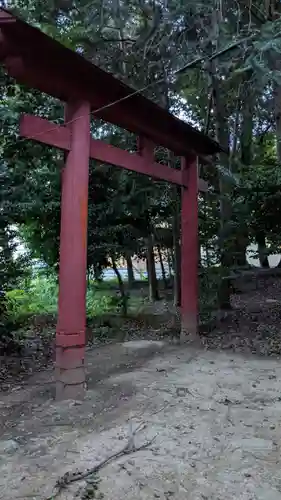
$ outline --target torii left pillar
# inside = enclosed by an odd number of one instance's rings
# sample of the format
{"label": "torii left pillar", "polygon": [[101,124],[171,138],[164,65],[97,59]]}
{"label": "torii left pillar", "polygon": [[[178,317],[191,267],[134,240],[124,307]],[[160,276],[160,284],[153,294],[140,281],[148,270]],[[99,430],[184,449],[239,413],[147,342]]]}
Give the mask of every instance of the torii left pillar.
{"label": "torii left pillar", "polygon": [[84,364],[86,336],[86,282],[87,260],[87,231],[88,209],[88,187],[90,144],[90,107],[88,103],[66,103],[65,116],[65,125],[71,130],[70,139],[71,143],[69,150],[66,154],[66,162],[62,177],[60,252],[59,289],[58,316],[56,335],[56,399],[79,399],[84,396],[85,388],[85,369]]}

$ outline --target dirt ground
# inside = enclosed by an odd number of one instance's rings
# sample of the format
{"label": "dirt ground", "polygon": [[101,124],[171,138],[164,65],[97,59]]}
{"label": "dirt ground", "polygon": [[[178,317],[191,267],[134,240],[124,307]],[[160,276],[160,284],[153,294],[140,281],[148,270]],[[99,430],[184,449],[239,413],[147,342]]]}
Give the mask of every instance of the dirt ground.
{"label": "dirt ground", "polygon": [[55,498],[69,500],[76,498],[133,499],[214,499],[281,500],[280,454],[281,440],[281,366],[280,361],[220,352],[173,347],[160,342],[146,341],[131,341],[123,344],[93,349],[88,352],[89,381],[87,397],[83,403],[72,401],[56,403],[51,399],[53,384],[50,380],[53,373],[48,370],[32,377],[28,382],[1,396],[0,483],[0,500],[53,498],[56,480],[65,473],[89,468],[126,446],[132,431],[142,423],[145,427],[136,433],[135,446],[153,439],[147,448],[132,454],[127,454],[107,465],[99,473],[100,482],[95,496],[85,496],[86,481],[75,482]]}
{"label": "dirt ground", "polygon": [[[69,500],[103,499],[146,500],[150,499],[205,500],[281,500],[280,452],[281,448],[281,364],[279,359],[281,340],[281,287],[279,281],[245,295],[233,297],[234,310],[214,331],[201,334],[202,346],[198,348],[173,346],[160,330],[149,331],[149,341],[132,334],[129,341],[89,347],[87,353],[88,389],[85,401],[55,402],[52,366],[31,375],[11,378],[0,393],[0,499]],[[90,469],[128,445],[137,447],[148,444],[144,449],[115,458],[98,472],[97,476],[74,482],[64,488],[54,488],[58,479],[67,474],[61,486],[77,477],[73,473]]]}

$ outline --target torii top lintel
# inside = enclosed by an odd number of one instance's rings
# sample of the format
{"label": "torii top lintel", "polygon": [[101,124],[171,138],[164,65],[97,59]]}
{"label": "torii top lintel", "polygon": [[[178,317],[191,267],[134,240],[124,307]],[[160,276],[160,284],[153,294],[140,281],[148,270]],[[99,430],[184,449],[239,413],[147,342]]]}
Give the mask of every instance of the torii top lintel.
{"label": "torii top lintel", "polygon": [[134,90],[109,74],[91,63],[77,53],[67,48],[44,33],[16,17],[5,9],[0,9],[0,59],[4,64],[9,74],[28,86],[39,90],[64,101],[76,99],[88,101],[93,111],[121,99],[121,101],[98,112],[96,116],[130,131],[138,135],[147,137],[154,143],[169,149],[178,155],[187,155],[191,152],[201,156],[213,155],[223,150],[218,143],[176,117],[140,94],[135,94],[124,100],[126,96],[133,94]]}

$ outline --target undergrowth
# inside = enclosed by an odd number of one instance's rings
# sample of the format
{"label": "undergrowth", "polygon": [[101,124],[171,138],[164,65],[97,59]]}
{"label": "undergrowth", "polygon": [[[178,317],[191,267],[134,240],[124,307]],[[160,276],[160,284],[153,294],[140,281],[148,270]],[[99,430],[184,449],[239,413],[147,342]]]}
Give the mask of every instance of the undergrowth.
{"label": "undergrowth", "polygon": [[[58,292],[58,285],[56,277],[40,273],[39,274],[23,284],[21,288],[10,290],[6,294],[7,313],[10,321],[25,323],[25,319],[38,315],[43,316],[47,314],[54,315],[57,313]],[[88,284],[86,301],[87,315],[88,318],[94,318],[110,312],[120,312],[121,304],[121,299],[115,281],[97,283],[90,280]],[[132,297],[128,294],[126,298],[127,302],[128,310],[136,309],[140,301],[139,297]]]}

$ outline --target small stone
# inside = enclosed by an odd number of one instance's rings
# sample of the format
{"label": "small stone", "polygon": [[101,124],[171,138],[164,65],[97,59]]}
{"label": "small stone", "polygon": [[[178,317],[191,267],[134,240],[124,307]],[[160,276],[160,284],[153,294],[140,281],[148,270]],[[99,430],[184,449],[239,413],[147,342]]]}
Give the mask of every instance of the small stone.
{"label": "small stone", "polygon": [[79,400],[75,400],[73,404],[73,406],[79,406],[83,404],[83,402]]}
{"label": "small stone", "polygon": [[10,453],[14,452],[18,450],[19,446],[17,442],[11,439],[12,440],[3,441],[1,442],[0,440],[0,454],[5,453]]}
{"label": "small stone", "polygon": [[176,389],[176,393],[177,397],[184,397],[187,393],[187,389],[183,387],[179,387]]}
{"label": "small stone", "polygon": [[155,492],[154,493],[154,498],[161,498],[161,495],[159,493]]}
{"label": "small stone", "polygon": [[76,400],[71,400],[69,403],[69,405],[70,407],[79,406],[83,404],[82,401]]}
{"label": "small stone", "polygon": [[225,398],[223,401],[221,401],[222,404],[227,405],[231,404],[233,402],[226,397]]}

